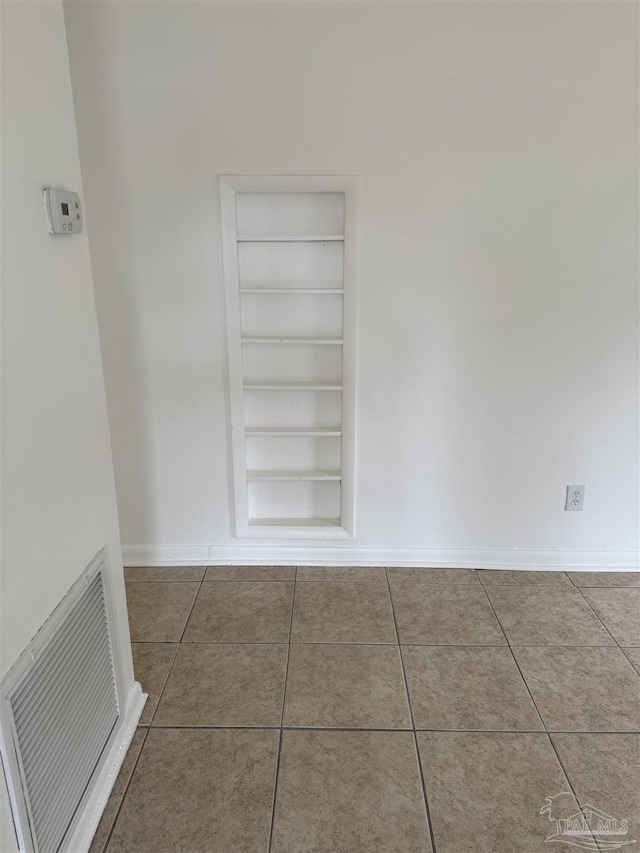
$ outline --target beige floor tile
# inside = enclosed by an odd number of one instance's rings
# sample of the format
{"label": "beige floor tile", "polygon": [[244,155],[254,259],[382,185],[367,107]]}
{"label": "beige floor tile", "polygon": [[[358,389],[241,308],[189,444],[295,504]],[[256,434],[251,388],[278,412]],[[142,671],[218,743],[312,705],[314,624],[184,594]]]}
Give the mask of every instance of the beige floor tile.
{"label": "beige floor tile", "polygon": [[412,581],[430,583],[461,584],[471,584],[478,585],[478,580],[474,569],[437,568],[409,567],[389,567],[387,571],[390,582],[397,581]]}
{"label": "beige floor tile", "polygon": [[537,571],[495,570],[478,570],[478,575],[480,582],[484,585],[530,585],[559,586],[571,584],[565,572],[559,571]]}
{"label": "beige floor tile", "polygon": [[378,582],[327,582],[322,583],[312,582],[297,582],[296,590],[291,639],[295,642],[382,643],[395,643],[396,637],[387,583]]}
{"label": "beige floor tile", "polygon": [[154,725],[179,726],[281,726],[287,654],[287,644],[274,644],[262,645],[253,643],[233,645],[217,644],[183,644],[179,651],[154,720]]}
{"label": "beige floor tile", "polygon": [[103,853],[122,800],[144,742],[147,729],[137,729],[134,735],[115,782],[108,801],[97,828],[91,845],[88,853]]}
{"label": "beige floor tile", "polygon": [[511,730],[536,731],[544,728],[509,648],[495,647],[404,646],[402,651],[416,729],[455,729],[492,731]]}
{"label": "beige floor tile", "polygon": [[205,581],[223,580],[240,581],[253,580],[257,581],[278,580],[294,580],[296,575],[296,566],[209,566],[205,576]]}
{"label": "beige floor tile", "polygon": [[510,643],[518,645],[549,645],[586,646],[613,645],[613,641],[606,630],[586,603],[577,589],[567,587],[529,586],[487,586],[486,590]]}
{"label": "beige floor tile", "polygon": [[151,729],[148,736],[125,798],[108,847],[109,853],[168,853],[173,850],[188,853],[249,853],[267,851],[279,734],[276,730],[235,730]]}
{"label": "beige floor tile", "polygon": [[413,736],[407,732],[287,731],[283,736],[271,853],[426,853],[431,849]]}
{"label": "beige floor tile", "polygon": [[595,647],[539,647],[514,647],[513,652],[538,709],[548,730],[561,732],[640,731],[640,678],[622,652],[618,648]]}
{"label": "beige floor tile", "polygon": [[165,566],[159,567],[132,567],[124,569],[125,581],[130,583],[135,582],[181,582],[192,582],[201,581],[205,573],[205,567]]}
{"label": "beige floor tile", "polygon": [[552,738],[565,771],[582,806],[592,806],[619,820],[628,820],[628,831],[624,836],[616,837],[595,833],[596,837],[605,842],[640,841],[640,734],[554,734]]}
{"label": "beige floor tile", "polygon": [[505,645],[506,641],[485,594],[481,586],[433,584],[410,582],[396,582],[391,585],[392,598],[401,643],[412,644],[452,644]]}
{"label": "beige floor tile", "polygon": [[553,831],[553,825],[540,811],[546,798],[569,790],[568,783],[546,734],[516,733],[464,733],[420,732],[418,740],[437,853],[516,853],[549,853],[550,846],[565,851],[562,845],[550,845],[544,841]]}
{"label": "beige floor tile", "polygon": [[640,648],[636,647],[633,648],[625,647],[622,650],[627,658],[628,658],[638,673],[640,674]]}
{"label": "beige floor tile", "polygon": [[284,722],[289,726],[312,726],[325,727],[410,729],[411,725],[398,646],[370,645],[321,645],[293,645],[290,652]]}
{"label": "beige floor tile", "polygon": [[148,698],[138,725],[149,725],[152,719],[178,649],[178,644],[164,643],[132,643],[132,650],[135,678],[140,682],[143,692],[148,693]]}
{"label": "beige floor tile", "polygon": [[364,567],[314,566],[298,566],[297,580],[302,581],[373,581],[377,580],[386,581],[385,569],[382,567]]}
{"label": "beige floor tile", "polygon": [[632,586],[636,587],[640,586],[640,572],[580,572],[568,571],[567,575],[577,587],[613,587]]}
{"label": "beige floor tile", "polygon": [[289,582],[221,582],[203,584],[187,627],[184,638],[184,642],[287,642],[289,637],[290,617],[293,589],[293,583]]}
{"label": "beige floor tile", "polygon": [[627,588],[582,588],[581,592],[613,637],[620,645],[629,646],[640,646],[640,588]]}
{"label": "beige floor tile", "polygon": [[148,583],[127,583],[126,587],[129,623],[132,642],[175,642],[180,640],[190,612],[200,587],[200,583],[186,582],[150,582]]}

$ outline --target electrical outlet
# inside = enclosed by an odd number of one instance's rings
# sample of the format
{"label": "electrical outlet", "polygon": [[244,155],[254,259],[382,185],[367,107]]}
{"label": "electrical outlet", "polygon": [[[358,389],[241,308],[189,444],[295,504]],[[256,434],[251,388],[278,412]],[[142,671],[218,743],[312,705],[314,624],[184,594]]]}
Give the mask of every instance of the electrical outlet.
{"label": "electrical outlet", "polygon": [[584,507],[585,485],[567,485],[566,496],[565,511],[582,511]]}

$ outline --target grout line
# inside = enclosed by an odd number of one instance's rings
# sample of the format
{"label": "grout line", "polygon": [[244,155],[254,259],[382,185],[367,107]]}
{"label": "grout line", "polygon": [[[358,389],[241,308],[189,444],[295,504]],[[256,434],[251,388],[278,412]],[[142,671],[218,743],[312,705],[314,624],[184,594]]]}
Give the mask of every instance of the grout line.
{"label": "grout line", "polygon": [[575,643],[511,643],[509,648],[518,649],[611,649],[615,648],[614,643],[605,643],[599,646],[587,645],[578,645]]}
{"label": "grout line", "polygon": [[492,601],[484,585],[481,585],[486,598],[496,621],[501,631],[508,648],[511,648],[511,644],[504,628],[499,618]]}
{"label": "grout line", "polygon": [[[506,646],[510,651],[511,645],[507,636],[507,633],[502,626],[502,622],[501,622],[499,617],[488,593],[483,584],[480,584],[491,609],[494,618],[498,624],[498,626],[502,632],[502,635],[507,646]],[[504,645],[499,646],[504,649]],[[512,658],[513,656],[513,652],[511,652]]]}
{"label": "grout line", "polygon": [[[293,584],[295,581],[295,574],[294,577],[284,578],[270,578],[266,579],[256,578],[224,578],[206,579],[206,576],[198,583],[203,584],[237,584]],[[197,583],[192,581],[189,583]]]}
{"label": "grout line", "polygon": [[152,727],[163,697],[170,676],[174,666],[188,625],[203,584],[207,569],[205,569],[203,576],[199,583],[199,587],[186,620],[179,640],[176,645],[176,649],[174,654],[165,679],[162,686],[158,700],[150,721],[147,727],[150,728]]}
{"label": "grout line", "polygon": [[409,693],[408,683],[405,670],[399,638],[399,634],[390,586],[388,582],[388,577],[385,570],[385,575],[387,578],[387,587],[396,640],[395,646],[397,647],[400,660],[405,695],[406,705],[409,714],[411,730],[415,732],[415,723]]}
{"label": "grout line", "polygon": [[414,730],[413,735],[414,741],[414,745],[421,783],[426,812],[430,840],[432,851],[432,853],[437,853],[430,809],[428,799],[426,782],[421,758],[421,754],[416,731]]}
{"label": "grout line", "polygon": [[487,588],[493,588],[497,587],[504,588],[521,589],[540,588],[562,590],[566,590],[572,588],[572,584],[569,582],[557,583],[542,583],[538,581],[526,583],[519,583],[495,582],[497,581],[483,583],[481,580],[480,585]]}
{"label": "grout line", "polygon": [[[182,645],[288,645],[288,639],[274,641],[252,641],[236,640],[214,641],[187,641]],[[368,646],[370,645],[388,647],[397,645],[396,641],[382,642],[370,642],[354,641],[350,642],[340,641],[292,641],[289,645],[349,645]]]}
{"label": "grout line", "polygon": [[152,714],[150,722],[146,725],[149,727],[153,726],[157,713],[164,695],[165,690],[168,682],[180,649],[182,643],[178,643],[177,645],[166,676],[164,681],[154,710]]}
{"label": "grout line", "polygon": [[[620,644],[617,641],[613,635],[609,630],[604,622],[599,616],[591,604],[587,599],[583,593],[581,588],[577,587],[576,586],[576,590],[580,595],[582,599],[586,604],[589,608],[595,617],[602,626],[618,648],[620,648]],[[607,587],[609,590],[616,587]]]}
{"label": "grout line", "polygon": [[[201,731],[205,730],[224,731],[228,730],[237,731],[254,731],[258,730],[271,731],[326,731],[412,733],[412,728],[392,728],[368,727],[288,725],[253,725],[249,724],[229,725],[191,725],[162,724],[153,726],[138,726],[138,728],[148,731],[176,730],[181,731]],[[639,730],[634,729],[613,731],[607,730],[591,731],[587,730],[525,729],[453,729],[418,727],[414,731],[437,734],[449,733],[464,734],[494,734],[515,735],[530,734],[547,736],[547,734],[578,735],[618,735],[623,736],[640,734]]]}
{"label": "grout line", "polygon": [[561,760],[555,745],[550,735],[546,722],[539,709],[528,683],[525,678],[519,663],[515,655],[490,598],[486,590],[483,585],[487,598],[497,620],[509,644],[509,649],[519,673],[545,731],[543,732],[546,736],[553,750],[560,767],[564,774],[571,791],[576,801],[580,806],[582,805],[574,789],[568,774]]}
{"label": "grout line", "polygon": [[[499,648],[503,649],[509,646],[518,647],[547,648],[602,648],[609,649],[614,648],[614,643],[594,644],[531,643],[490,643],[486,642],[478,643],[428,643],[412,641],[398,643],[394,641],[383,642],[377,641],[329,641],[314,640],[310,641],[292,641],[290,645],[347,645],[388,647],[397,645],[442,648],[472,648],[476,647]],[[287,645],[287,639],[271,641],[228,640],[220,641],[211,640],[185,641],[181,643],[176,640],[171,641],[163,640],[135,641],[136,645],[145,644],[154,645],[169,644],[167,645],[178,644],[189,646],[196,645]],[[626,645],[619,648],[640,648],[640,646],[632,646]]]}
{"label": "grout line", "polygon": [[201,591],[204,579],[200,581],[198,590],[196,594],[183,628],[180,638],[178,642],[181,643],[183,642],[185,633],[187,629],[190,620],[197,601]]}
{"label": "grout line", "polygon": [[174,723],[160,723],[147,727],[155,731],[166,730],[191,730],[195,731],[204,730],[236,730],[240,731],[251,730],[263,730],[280,731],[281,727],[279,723],[268,724],[266,723],[254,724],[250,723],[224,724],[208,724],[186,723],[182,724]]}
{"label": "grout line", "polygon": [[[572,584],[569,580],[566,570],[554,570],[547,572],[536,572],[540,576],[535,580],[523,581],[519,583],[512,581],[503,581],[498,579],[499,575],[493,575],[493,581],[487,575],[485,584],[482,579],[482,571],[496,571],[501,572],[501,570],[483,569],[474,569],[479,582],[483,586],[514,586],[518,587],[527,586],[551,586],[561,588]],[[561,574],[568,583],[559,583],[556,581],[544,581],[540,578],[548,576],[552,577]],[[519,574],[537,570],[504,570],[507,571],[514,571]]]}
{"label": "grout line", "polygon": [[[396,578],[392,577],[388,582],[390,586],[393,585],[411,585],[423,588],[428,587],[440,587],[445,586],[459,588],[476,588],[482,584],[478,581],[456,581],[417,579]],[[363,581],[353,581],[359,583]]]}
{"label": "grout line", "polygon": [[293,576],[287,577],[271,578],[257,577],[245,577],[241,578],[235,577],[213,577],[207,578],[205,574],[204,583],[290,583],[294,583],[297,571],[296,567],[288,567],[290,568],[294,568]]}
{"label": "grout line", "polygon": [[[240,639],[216,640],[192,640],[180,641],[176,640],[170,641],[155,641],[151,640],[143,642],[149,645],[166,644],[176,644],[186,646],[210,645],[212,646],[217,645],[221,646],[228,645],[287,645],[287,638],[271,641],[265,640],[244,640]],[[134,641],[138,644],[141,644],[141,641]]]}
{"label": "grout line", "polygon": [[[587,802],[583,803],[580,798],[579,798],[567,771],[564,765],[554,742],[550,734],[547,733],[548,740],[555,754],[560,767],[566,778],[571,791],[579,807],[582,809]],[[601,850],[600,845],[597,840],[592,836],[598,850]]]}
{"label": "grout line", "polygon": [[275,818],[276,801],[281,758],[283,734],[283,730],[281,726],[279,730],[278,747],[274,783],[274,787],[270,820],[268,844],[267,853],[271,853]]}
{"label": "grout line", "polygon": [[[555,646],[565,648],[611,648],[613,644],[609,643],[567,645],[563,644],[551,643],[536,644],[530,643],[517,643],[512,645],[520,646],[539,647]],[[582,593],[581,589],[572,584],[573,589],[575,589],[589,608],[594,616],[601,625],[616,647],[621,648],[611,633]],[[508,638],[488,593],[486,586],[481,584],[484,591],[501,628],[508,644],[511,648],[512,644]],[[530,584],[528,585],[510,585],[515,588],[528,588],[540,586],[550,587],[540,584]],[[562,590],[563,586],[558,586],[558,590]],[[494,584],[488,586],[499,586]],[[503,588],[508,585],[501,585]]]}
{"label": "grout line", "polygon": [[126,578],[124,582],[128,585],[149,584],[171,584],[178,583],[185,584],[189,583],[194,584],[200,584],[203,580],[193,579],[163,579],[165,578],[157,579],[133,580],[130,578]]}
{"label": "grout line", "polygon": [[[144,734],[142,743],[130,775],[125,787],[106,839],[102,849],[101,853],[105,853],[107,850],[126,797],[145,745],[150,729],[149,727],[137,727],[136,732],[141,728],[144,730]],[[122,762],[126,761],[126,754]]]}
{"label": "grout line", "polygon": [[481,586],[494,617],[504,638],[506,644],[510,649],[511,644],[504,628],[501,622],[485,586],[481,584]]}
{"label": "grout line", "polygon": [[437,853],[436,848],[428,797],[416,731],[415,722],[404,663],[397,622],[391,589],[389,581],[387,569],[385,567],[385,576],[387,583],[387,587],[396,637],[406,698],[412,729],[414,747],[423,796],[427,825],[432,853]]}
{"label": "grout line", "polygon": [[483,587],[487,600],[505,638],[507,645],[519,674],[522,681],[535,709],[543,728],[544,732],[548,732],[546,723],[539,709],[515,655],[512,647],[492,602],[485,588]]}
{"label": "grout line", "polygon": [[[582,596],[583,599],[606,632],[612,642],[592,643],[560,643],[556,642],[552,643],[510,642],[489,595],[486,587],[482,586],[507,643],[509,647],[524,647],[545,648],[549,647],[568,648],[612,648],[614,645],[620,647],[615,639],[586,599]],[[522,585],[517,588],[524,588]],[[529,588],[534,585],[528,585]]]}
{"label": "grout line", "polygon": [[284,724],[284,719],[289,665],[291,646],[291,638],[294,612],[297,580],[297,566],[296,568],[294,578],[291,605],[289,628],[287,644],[287,653],[285,669],[285,676],[283,690],[282,710],[281,715],[280,728],[282,728]]}
{"label": "grout line", "polygon": [[384,580],[379,578],[365,579],[355,579],[346,577],[344,578],[304,578],[298,581],[298,583],[305,584],[359,584],[385,584]]}
{"label": "grout line", "polygon": [[289,664],[291,647],[291,637],[293,621],[298,567],[294,568],[293,586],[287,647],[287,652],[283,690],[282,706],[279,730],[278,747],[271,812],[268,845],[267,851],[270,853],[272,847],[272,843],[275,820],[276,801],[278,785],[282,747],[284,718],[285,711]]}

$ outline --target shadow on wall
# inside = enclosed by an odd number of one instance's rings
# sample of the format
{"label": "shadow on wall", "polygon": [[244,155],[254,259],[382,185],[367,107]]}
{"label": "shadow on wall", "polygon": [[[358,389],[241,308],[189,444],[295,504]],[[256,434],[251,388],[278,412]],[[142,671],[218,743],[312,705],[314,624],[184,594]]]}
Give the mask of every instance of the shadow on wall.
{"label": "shadow on wall", "polygon": [[[148,541],[153,541],[153,437],[148,387],[143,378],[144,344],[143,309],[132,283],[135,272],[129,265],[118,263],[122,257],[132,257],[133,216],[130,204],[119,196],[115,164],[121,156],[122,143],[112,129],[117,126],[109,112],[109,99],[102,96],[102,81],[98,73],[81,92],[74,84],[72,66],[72,86],[76,114],[85,106],[79,102],[86,91],[96,92],[102,109],[92,110],[93,122],[78,134],[81,167],[90,150],[92,161],[101,163],[101,170],[82,170],[84,198],[102,356],[120,523],[122,541],[127,542],[126,520],[134,513],[141,529],[148,532]],[[83,28],[81,50],[91,56],[101,53],[100,16],[87,16]],[[129,374],[127,386],[120,386],[117,376]],[[135,508],[122,505],[124,495],[135,503]],[[125,464],[128,458],[136,458],[135,471]],[[96,66],[90,62],[83,66],[90,75]],[[71,28],[69,15],[65,13],[68,40]],[[117,220],[105,214],[112,210],[119,211]],[[101,205],[93,206],[90,199],[101,199]],[[113,413],[127,411],[126,420]],[[100,234],[100,239],[91,239],[92,234]]]}

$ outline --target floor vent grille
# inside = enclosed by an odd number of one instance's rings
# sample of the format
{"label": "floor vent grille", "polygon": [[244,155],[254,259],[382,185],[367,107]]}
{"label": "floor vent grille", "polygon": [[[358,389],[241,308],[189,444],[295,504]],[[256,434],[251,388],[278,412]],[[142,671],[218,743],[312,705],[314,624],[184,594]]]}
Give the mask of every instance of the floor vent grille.
{"label": "floor vent grille", "polygon": [[[41,853],[53,853],[60,850],[119,715],[119,707],[102,562],[93,571],[85,574],[79,590],[75,587],[22,655],[3,686],[3,722],[8,723],[24,801],[21,805],[26,812],[30,831],[32,849]],[[4,731],[3,740],[6,746],[9,739]]]}

